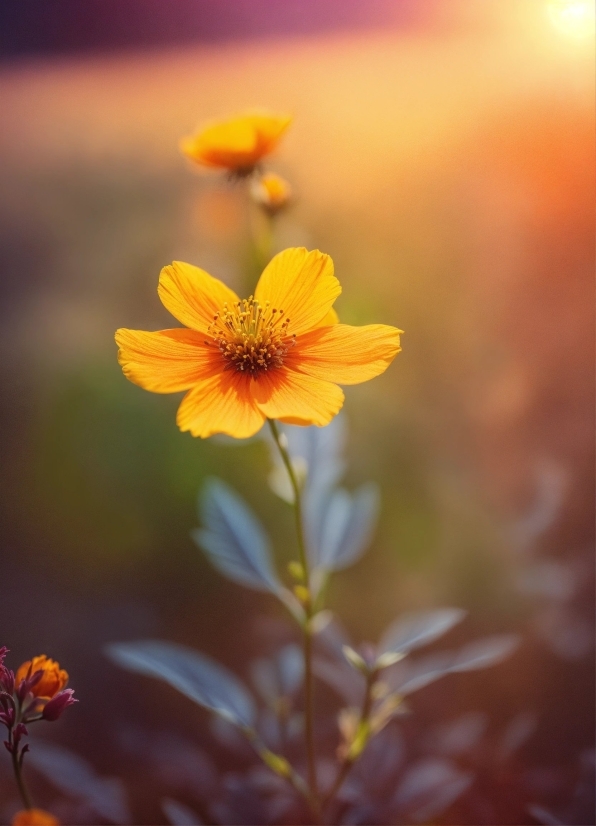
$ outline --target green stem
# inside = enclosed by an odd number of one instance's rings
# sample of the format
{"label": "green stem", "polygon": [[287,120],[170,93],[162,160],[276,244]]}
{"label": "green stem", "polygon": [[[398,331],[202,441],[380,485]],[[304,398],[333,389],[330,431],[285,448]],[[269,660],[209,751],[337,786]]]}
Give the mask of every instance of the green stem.
{"label": "green stem", "polygon": [[304,572],[304,583],[308,588],[309,580],[309,565],[307,556],[303,530],[302,516],[301,497],[300,489],[289,454],[286,448],[283,444],[281,438],[276,422],[272,419],[267,419],[274,439],[279,451],[284,465],[288,473],[294,496],[294,509],[298,546],[299,560]]}
{"label": "green stem", "polygon": [[20,760],[15,749],[12,754],[12,760],[15,777],[18,789],[25,808],[26,809],[32,809],[33,805],[31,797],[26,787],[22,773],[22,760]]}
{"label": "green stem", "polygon": [[318,799],[314,797],[302,778],[296,773],[290,764],[282,755],[278,755],[270,751],[263,743],[255,731],[249,728],[244,728],[243,732],[259,756],[270,769],[280,776],[285,778],[293,787],[305,800],[309,806],[313,819],[313,823],[318,823],[320,818],[320,805]]}
{"label": "green stem", "polygon": [[262,271],[272,258],[273,243],[273,217],[268,211],[253,204],[249,214],[249,219],[250,231],[254,249],[257,268],[259,273]]}
{"label": "green stem", "polygon": [[268,419],[269,424],[273,438],[278,448],[284,465],[287,471],[294,494],[294,506],[299,558],[303,574],[303,584],[307,590],[307,597],[303,602],[306,616],[303,641],[305,680],[305,732],[309,786],[312,797],[318,801],[318,786],[316,772],[314,737],[313,702],[312,640],[311,619],[313,613],[310,592],[310,572],[304,537],[300,488],[287,450],[280,437],[280,433],[274,420]]}
{"label": "green stem", "polygon": [[[327,794],[321,807],[325,808],[328,804],[332,802],[340,790],[358,756],[362,753],[352,756],[349,749],[341,764],[335,781],[332,787]],[[372,689],[376,678],[376,672],[372,671],[367,675],[367,679],[365,693],[362,705],[357,731],[360,731],[363,726],[367,725],[373,703]]]}

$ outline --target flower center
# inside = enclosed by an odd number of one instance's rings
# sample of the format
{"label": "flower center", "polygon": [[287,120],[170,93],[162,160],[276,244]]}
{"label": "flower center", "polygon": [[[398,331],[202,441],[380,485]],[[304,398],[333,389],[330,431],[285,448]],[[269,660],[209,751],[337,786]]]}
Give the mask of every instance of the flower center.
{"label": "flower center", "polygon": [[288,336],[287,331],[291,319],[285,318],[283,309],[271,308],[269,301],[262,305],[251,296],[230,306],[226,303],[221,311],[216,314],[208,330],[225,361],[225,369],[231,369],[257,377],[260,373],[281,367],[289,348],[295,344],[295,336]]}

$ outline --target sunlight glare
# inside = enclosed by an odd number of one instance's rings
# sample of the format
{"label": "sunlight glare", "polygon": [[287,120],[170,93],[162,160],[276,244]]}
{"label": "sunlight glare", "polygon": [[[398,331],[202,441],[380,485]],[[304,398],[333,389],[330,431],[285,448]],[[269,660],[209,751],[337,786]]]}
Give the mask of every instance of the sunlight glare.
{"label": "sunlight glare", "polygon": [[596,13],[596,5],[594,0],[551,0],[548,5],[548,12],[552,23],[559,32],[574,37],[587,37],[594,33]]}

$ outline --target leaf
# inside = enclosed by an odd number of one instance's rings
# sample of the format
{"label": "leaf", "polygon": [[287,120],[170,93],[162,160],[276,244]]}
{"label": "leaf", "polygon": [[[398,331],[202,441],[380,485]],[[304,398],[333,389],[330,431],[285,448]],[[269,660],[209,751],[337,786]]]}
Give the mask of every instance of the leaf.
{"label": "leaf", "polygon": [[427,821],[436,817],[446,810],[471,783],[472,775],[461,772],[451,761],[435,758],[426,758],[417,762],[406,771],[398,787],[394,800],[396,806],[401,810],[407,811],[415,822]]}
{"label": "leaf", "polygon": [[508,657],[519,646],[520,638],[515,634],[505,634],[488,637],[473,642],[463,647],[456,655],[450,668],[450,672],[460,672],[478,670],[498,664]]}
{"label": "leaf", "polygon": [[[345,470],[345,462],[341,459],[346,437],[346,421],[344,416],[340,414],[333,419],[326,427],[304,427],[283,425],[282,429],[288,441],[288,450],[293,460],[299,457],[304,463],[306,467],[306,474],[305,491],[314,490],[320,495],[322,491],[331,489],[338,482]],[[276,448],[273,444],[275,461],[279,461],[279,455]]]}
{"label": "leaf", "polygon": [[303,655],[300,646],[293,644],[289,644],[280,650],[278,654],[273,660],[265,659],[259,659],[254,662],[251,669],[253,682],[263,699],[270,704],[276,704],[281,697],[287,697],[293,694],[303,681],[304,669]]}
{"label": "leaf", "polygon": [[296,644],[288,644],[280,651],[277,659],[279,671],[280,685],[283,695],[287,696],[293,694],[302,684],[304,677],[304,656],[301,647]]}
{"label": "leaf", "polygon": [[228,486],[220,480],[214,478],[207,481],[199,499],[199,512],[203,527],[192,531],[192,538],[204,550],[212,564],[223,574],[237,583],[259,590],[271,591],[279,596],[282,586],[273,568],[269,541],[255,516],[241,498]]}
{"label": "leaf", "polygon": [[349,645],[344,645],[342,649],[345,658],[352,668],[363,674],[367,674],[369,669],[365,660]]}
{"label": "leaf", "polygon": [[[280,462],[277,462],[268,475],[268,483],[272,491],[281,499],[291,505],[294,504],[295,496],[293,487],[289,477],[287,467]],[[299,456],[290,459],[295,478],[299,487],[302,488],[306,479],[307,471],[306,461]]]}
{"label": "leaf", "polygon": [[[293,464],[299,468],[304,479],[302,490],[302,504],[305,532],[309,556],[314,567],[317,563],[317,551],[322,523],[328,500],[335,485],[339,482],[345,471],[345,462],[342,457],[346,432],[346,418],[340,414],[334,418],[330,424],[324,427],[307,427],[283,426],[283,430],[288,442],[288,448]],[[273,459],[279,466],[281,462],[276,448]]]}
{"label": "leaf", "polygon": [[509,656],[520,642],[515,635],[497,635],[465,645],[459,652],[447,651],[434,653],[416,660],[400,662],[395,669],[388,669],[383,679],[400,695],[405,696],[421,689],[447,674],[468,671],[478,670],[496,665]]}
{"label": "leaf", "polygon": [[452,652],[439,652],[419,659],[413,662],[398,663],[398,668],[393,674],[390,668],[383,679],[388,682],[390,686],[402,696],[406,696],[425,687],[433,682],[449,673],[453,656]]}
{"label": "leaf", "polygon": [[322,658],[315,658],[313,662],[313,671],[317,677],[325,682],[343,698],[349,706],[357,707],[361,704],[365,689],[365,682],[361,674],[352,669],[347,663],[337,664]]}
{"label": "leaf", "polygon": [[357,561],[369,544],[376,522],[379,503],[379,495],[377,486],[371,483],[362,486],[352,495],[344,489],[336,490],[329,499],[322,517],[322,524],[317,538],[318,546],[317,550],[318,564],[321,568],[332,571],[345,568]]}
{"label": "leaf", "polygon": [[161,807],[170,822],[174,826],[200,826],[203,822],[190,808],[171,798],[164,798],[161,802]]}
{"label": "leaf", "polygon": [[431,733],[427,739],[427,745],[429,749],[436,753],[447,756],[458,756],[470,751],[479,743],[487,727],[488,721],[487,715],[481,712],[469,712],[447,723],[437,726]]}
{"label": "leaf", "polygon": [[149,730],[125,724],[118,726],[118,741],[121,748],[134,760],[141,761],[172,790],[192,791],[202,798],[210,796],[217,780],[217,773],[213,761],[200,747],[169,729],[163,730]]}
{"label": "leaf", "polygon": [[509,759],[531,736],[536,729],[538,720],[536,713],[529,711],[522,711],[513,717],[506,726],[497,746],[496,753],[497,760],[502,761]]}
{"label": "leaf", "polygon": [[462,621],[466,614],[464,610],[456,608],[446,608],[428,612],[412,613],[398,619],[385,631],[379,645],[379,653],[391,651],[406,653],[435,641],[458,623]]}
{"label": "leaf", "polygon": [[209,658],[184,646],[161,641],[148,640],[135,642],[110,644],[106,650],[110,658],[125,669],[163,680],[195,702],[241,727],[252,727],[255,719],[255,710],[253,700],[239,680],[226,669]]}
{"label": "leaf", "polygon": [[102,818],[112,823],[131,823],[131,817],[122,782],[117,778],[107,778],[99,776],[88,762],[65,748],[36,740],[27,756],[27,762],[31,764],[63,793],[84,801]]}
{"label": "leaf", "polygon": [[546,809],[535,804],[531,804],[527,806],[528,813],[539,823],[545,826],[564,826],[563,822]]}
{"label": "leaf", "polygon": [[357,775],[364,783],[364,787],[370,794],[375,795],[382,790],[383,785],[394,781],[395,775],[405,759],[406,748],[404,739],[399,729],[395,727],[387,727],[371,739],[364,752],[358,762],[356,771]]}

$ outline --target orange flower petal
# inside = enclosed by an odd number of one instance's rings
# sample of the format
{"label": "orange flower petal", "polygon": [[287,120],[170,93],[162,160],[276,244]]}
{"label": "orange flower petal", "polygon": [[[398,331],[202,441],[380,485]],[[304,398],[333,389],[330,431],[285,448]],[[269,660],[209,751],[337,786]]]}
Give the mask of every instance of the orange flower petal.
{"label": "orange flower petal", "polygon": [[203,165],[231,169],[250,169],[263,157],[272,151],[291,122],[291,117],[263,113],[244,114],[226,121],[210,124],[195,136],[184,138],[180,144],[181,151],[192,160]]}
{"label": "orange flower petal", "polygon": [[220,311],[225,303],[232,304],[238,301],[237,295],[222,282],[198,267],[182,262],[175,262],[163,268],[160,274],[158,293],[163,304],[177,320],[194,330],[205,333],[212,322],[215,314]]}
{"label": "orange flower petal", "polygon": [[341,324],[328,327],[322,327],[306,333],[298,338],[295,347],[288,355],[288,364],[310,376],[344,385],[355,384],[369,380],[382,373],[400,351],[400,329],[385,325],[372,325],[357,327]]}
{"label": "orange flower petal", "polygon": [[60,826],[59,820],[47,811],[36,808],[24,810],[19,811],[12,817],[11,826]]}
{"label": "orange flower petal", "polygon": [[247,438],[255,434],[263,425],[265,416],[258,409],[250,390],[251,378],[234,371],[225,371],[201,381],[185,396],[178,410],[177,423],[182,431],[190,431],[193,436],[205,438],[217,433],[223,433],[236,438]]}
{"label": "orange flower petal", "polygon": [[315,327],[318,328],[334,325],[339,323],[339,317],[335,309],[332,306],[326,315]]}
{"label": "orange flower petal", "polygon": [[303,248],[289,248],[276,255],[266,267],[260,278],[255,291],[255,298],[261,303],[269,302],[274,309],[283,310],[284,318],[290,318],[288,333],[298,335],[316,326],[328,313],[337,297],[341,292],[341,287],[333,272],[333,263],[330,257],[316,250],[310,252]]}
{"label": "orange flower petal", "polygon": [[294,371],[285,367],[257,377],[250,388],[260,411],[268,418],[285,420],[297,424],[322,426],[329,423],[342,407],[344,399],[343,391],[335,384]]}
{"label": "orange flower petal", "polygon": [[282,417],[277,420],[281,422],[287,424],[298,426],[309,426],[313,423],[311,421],[302,419],[295,417],[291,417]]}
{"label": "orange flower petal", "polygon": [[186,390],[194,385],[201,378],[220,368],[221,360],[218,351],[205,345],[201,334],[191,330],[180,328],[155,332],[120,329],[116,332],[115,338],[119,348],[118,360],[121,365],[125,376],[132,382],[150,391],[158,393],[170,393]]}
{"label": "orange flower petal", "polygon": [[18,687],[21,682],[40,670],[42,673],[41,679],[31,688],[31,692],[35,697],[51,699],[67,685],[69,677],[68,673],[63,669],[61,669],[58,663],[45,655],[39,655],[30,660],[25,662],[19,667],[15,675],[15,685]]}

